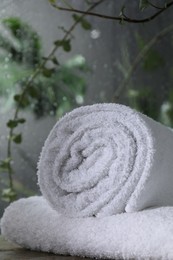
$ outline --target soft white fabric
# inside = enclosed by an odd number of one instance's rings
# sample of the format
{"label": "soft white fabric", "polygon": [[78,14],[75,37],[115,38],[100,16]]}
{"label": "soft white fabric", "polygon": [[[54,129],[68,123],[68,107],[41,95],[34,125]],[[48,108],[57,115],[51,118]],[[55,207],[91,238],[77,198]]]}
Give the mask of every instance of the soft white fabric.
{"label": "soft white fabric", "polygon": [[173,205],[173,169],[172,165],[173,159],[173,134],[171,130],[142,114],[122,105],[114,104],[98,104],[90,106],[86,106],[78,108],[66,115],[55,125],[47,139],[43,148],[38,166],[38,171],[39,183],[43,195],[49,202],[53,208],[67,216],[72,217],[77,217],[96,216],[100,217],[113,215],[119,213],[136,211],[153,206],[162,206]]}
{"label": "soft white fabric", "polygon": [[46,201],[41,197],[32,197],[28,199],[22,199],[14,203],[6,209],[5,213],[1,222],[2,234],[11,241],[17,243],[23,247],[29,248],[33,250],[38,250],[60,254],[66,254],[93,257],[107,259],[105,258],[116,259],[144,259],[142,260],[152,259],[173,260],[173,207],[166,207],[155,209],[150,209],[135,213],[124,213],[114,216],[99,218],[92,217],[80,218],[68,218],[59,214],[48,205]]}
{"label": "soft white fabric", "polygon": [[[125,106],[113,104],[99,104],[91,106],[81,107],[64,116],[55,126],[48,137],[43,148],[38,166],[39,184],[44,197],[33,197],[12,203],[6,210],[1,221],[1,232],[9,240],[27,248],[60,254],[67,254],[100,258],[123,259],[154,259],[173,260],[173,207],[161,207],[173,205],[173,133],[170,129],[135,111]],[[161,208],[145,208],[157,206]]]}

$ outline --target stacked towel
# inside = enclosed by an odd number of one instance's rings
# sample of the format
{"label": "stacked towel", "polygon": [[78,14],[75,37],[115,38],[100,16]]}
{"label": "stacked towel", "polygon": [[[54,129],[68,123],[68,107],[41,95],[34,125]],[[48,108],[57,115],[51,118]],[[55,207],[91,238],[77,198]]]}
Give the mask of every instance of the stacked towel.
{"label": "stacked towel", "polygon": [[107,259],[135,259],[148,260],[154,259],[173,260],[173,207],[165,207],[132,213],[124,213],[113,216],[98,218],[94,217],[78,218],[68,218],[59,214],[48,205],[46,200],[41,197],[32,197],[27,199],[22,199],[13,203],[10,207],[6,209],[4,216],[1,222],[2,228],[2,232],[7,238],[23,247],[39,251],[52,252],[56,254],[93,257]]}
{"label": "stacked towel", "polygon": [[150,209],[139,212],[137,211],[151,207],[173,206],[173,172],[172,168],[173,156],[173,134],[171,130],[144,115],[125,106],[114,104],[97,104],[79,108],[64,116],[54,127],[48,137],[42,150],[38,166],[38,176],[40,188],[44,198],[40,197],[19,200],[8,207],[1,221],[2,234],[8,239],[30,249],[46,251],[54,253],[106,258],[119,258],[128,259],[132,258],[143,259],[173,259],[172,241],[173,237],[173,208],[169,207]]}

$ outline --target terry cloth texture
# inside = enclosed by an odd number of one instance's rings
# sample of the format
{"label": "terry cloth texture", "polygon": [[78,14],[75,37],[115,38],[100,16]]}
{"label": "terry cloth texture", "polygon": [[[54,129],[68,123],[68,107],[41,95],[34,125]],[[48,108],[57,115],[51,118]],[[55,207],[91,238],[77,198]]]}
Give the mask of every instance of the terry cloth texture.
{"label": "terry cloth texture", "polygon": [[168,128],[142,114],[122,105],[114,104],[96,104],[96,105],[80,107],[69,113],[59,120],[50,133],[43,147],[38,165],[38,180],[43,197],[33,197],[12,203],[6,210],[1,221],[1,232],[9,240],[27,248],[60,254],[66,254],[100,258],[121,259],[154,259],[173,260],[173,206],[173,151],[173,132]]}
{"label": "terry cloth texture", "polygon": [[171,130],[150,118],[127,107],[122,105],[112,104],[98,104],[90,106],[79,107],[63,117],[55,126],[50,133],[43,148],[38,166],[38,170],[39,184],[43,195],[58,212],[70,217],[103,216],[114,215],[125,211],[128,212],[138,211],[145,208],[153,206],[162,206],[173,205],[173,151],[173,134]]}
{"label": "terry cloth texture", "polygon": [[52,252],[56,254],[70,255],[114,259],[123,259],[150,260],[152,259],[173,260],[173,207],[163,207],[154,209],[150,209],[133,213],[123,213],[113,216],[98,218],[91,217],[79,218],[68,218],[59,214],[49,206],[46,200],[42,197],[32,197],[27,199],[22,199],[12,204],[7,208],[1,221],[2,231],[3,235],[7,238],[23,247],[44,252]]}

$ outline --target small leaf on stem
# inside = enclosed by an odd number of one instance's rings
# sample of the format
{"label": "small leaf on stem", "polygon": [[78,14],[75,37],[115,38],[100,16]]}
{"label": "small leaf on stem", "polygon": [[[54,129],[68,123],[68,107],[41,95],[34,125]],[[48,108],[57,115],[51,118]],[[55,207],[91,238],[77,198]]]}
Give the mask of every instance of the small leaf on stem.
{"label": "small leaf on stem", "polygon": [[30,86],[27,91],[29,95],[33,98],[38,98],[39,96],[39,92],[35,87],[31,86]]}
{"label": "small leaf on stem", "polygon": [[59,63],[56,57],[55,56],[51,59],[53,63],[53,64],[58,65],[59,65]]}
{"label": "small leaf on stem", "polygon": [[12,120],[10,119],[7,123],[7,127],[12,128],[13,128],[17,127],[18,123],[18,121],[16,120]]}
{"label": "small leaf on stem", "polygon": [[71,46],[70,39],[66,40],[58,40],[54,42],[55,45],[63,48],[65,50],[63,51],[69,52],[71,50]]}
{"label": "small leaf on stem", "polygon": [[16,120],[18,121],[18,123],[22,124],[26,122],[26,119],[24,118],[20,118]]}
{"label": "small leaf on stem", "polygon": [[139,3],[139,9],[142,11],[148,7],[149,5],[149,4],[148,0],[140,0]]}
{"label": "small leaf on stem", "polygon": [[74,20],[75,21],[80,23],[83,28],[83,29],[87,30],[91,30],[92,27],[90,23],[84,18],[76,14],[73,14],[72,16]]}
{"label": "small leaf on stem", "polygon": [[6,159],[0,162],[0,171],[5,172],[3,171],[7,171],[11,166],[10,165],[10,163],[12,159],[10,158],[6,158]]}
{"label": "small leaf on stem", "polygon": [[21,133],[19,134],[13,135],[12,138],[13,142],[17,143],[15,144],[20,144],[22,141],[22,134]]}
{"label": "small leaf on stem", "polygon": [[87,30],[91,30],[92,26],[91,25],[87,20],[83,18],[81,21],[81,26],[82,24],[83,29]]}
{"label": "small leaf on stem", "polygon": [[14,95],[14,97],[13,97],[16,102],[19,102],[21,98],[21,95]]}
{"label": "small leaf on stem", "polygon": [[43,68],[42,73],[44,76],[48,78],[51,77],[55,70],[53,69]]}
{"label": "small leaf on stem", "polygon": [[56,0],[48,0],[50,3],[51,4],[55,5],[56,4]]}
{"label": "small leaf on stem", "polygon": [[70,40],[67,40],[63,42],[63,47],[64,51],[69,52],[71,49],[71,45]]}
{"label": "small leaf on stem", "polygon": [[28,97],[26,95],[24,96],[20,95],[16,95],[15,94],[14,99],[20,106],[24,108],[28,106],[30,102],[29,101]]}
{"label": "small leaf on stem", "polygon": [[121,10],[119,14],[120,17],[123,17],[124,15],[125,6],[124,4],[121,8]]}
{"label": "small leaf on stem", "polygon": [[76,21],[77,22],[82,19],[81,16],[77,15],[78,14],[73,14],[72,16],[75,22]]}

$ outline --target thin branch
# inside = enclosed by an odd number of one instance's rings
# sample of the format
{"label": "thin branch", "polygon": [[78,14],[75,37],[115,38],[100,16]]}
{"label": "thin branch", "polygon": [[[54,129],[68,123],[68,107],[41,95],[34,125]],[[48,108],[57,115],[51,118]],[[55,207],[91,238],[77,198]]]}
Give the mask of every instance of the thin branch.
{"label": "thin branch", "polygon": [[[47,60],[51,59],[51,57],[53,57],[56,51],[57,51],[59,47],[60,46],[56,45],[55,46],[50,53],[47,58],[48,59],[44,59],[42,63],[37,67],[35,71],[29,78],[21,94],[20,93],[20,98],[17,104],[17,106],[12,120],[17,120],[20,109],[20,105],[28,89],[32,84],[32,83],[34,80],[40,73],[45,66],[47,62]],[[62,37],[62,41],[66,40],[70,36],[72,32],[84,16],[86,16],[88,12],[92,11],[94,8],[106,0],[101,0],[91,6],[83,13],[79,19],[75,21],[71,27],[66,32],[63,38]],[[12,137],[14,133],[14,128],[10,128],[8,137],[7,152],[7,158],[11,158],[12,156],[11,148],[12,146]],[[11,161],[10,162],[10,166],[8,170],[9,185],[9,189],[14,190],[13,180],[12,176],[12,172]]]}
{"label": "thin branch", "polygon": [[67,2],[65,1],[67,0],[62,0],[65,4],[67,6],[72,9],[74,8]]}
{"label": "thin branch", "polygon": [[148,4],[153,7],[157,9],[161,10],[165,8],[165,6],[163,7],[159,7],[148,1]]}
{"label": "thin branch", "polygon": [[129,69],[127,73],[127,75],[122,83],[117,89],[113,97],[113,101],[115,102],[120,97],[121,93],[125,90],[130,79],[133,73],[137,67],[138,65],[149,51],[157,41],[158,41],[163,37],[173,30],[173,24],[165,28],[161,31],[145,45],[145,46],[139,53],[134,61],[134,62],[130,68]]}
{"label": "thin branch", "polygon": [[87,12],[77,9],[73,8],[73,9],[65,7],[62,7],[55,4],[52,4],[53,7],[59,10],[70,12],[72,12],[94,16],[101,18],[107,19],[120,21],[121,22],[122,20],[129,23],[145,23],[150,21],[154,19],[158,16],[163,12],[169,8],[173,5],[173,1],[172,1],[166,5],[166,6],[162,8],[154,14],[146,18],[142,19],[136,19],[125,16],[127,15],[121,16],[111,16],[103,14],[87,11]]}

